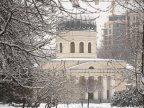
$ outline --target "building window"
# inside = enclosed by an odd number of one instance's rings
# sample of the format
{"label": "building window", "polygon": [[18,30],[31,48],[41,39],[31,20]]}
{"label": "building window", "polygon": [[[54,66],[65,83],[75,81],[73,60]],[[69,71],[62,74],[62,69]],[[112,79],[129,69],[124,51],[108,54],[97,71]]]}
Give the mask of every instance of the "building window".
{"label": "building window", "polygon": [[75,53],[75,44],[76,43],[72,42],[70,44],[70,53]]}
{"label": "building window", "polygon": [[79,47],[79,51],[80,53],[84,53],[84,43],[82,42],[80,42]]}
{"label": "building window", "polygon": [[119,27],[119,23],[116,23],[116,26]]}
{"label": "building window", "polygon": [[109,28],[111,28],[111,24],[109,24]]}
{"label": "building window", "polygon": [[90,66],[89,69],[94,69],[94,67],[92,66]]}
{"label": "building window", "polygon": [[110,97],[110,90],[107,90],[107,98],[109,101]]}
{"label": "building window", "polygon": [[104,35],[107,35],[107,29],[104,29]]}
{"label": "building window", "polygon": [[88,53],[91,53],[91,43],[89,41],[88,46]]}
{"label": "building window", "polygon": [[60,43],[60,53],[62,53],[63,48],[62,47],[62,43]]}
{"label": "building window", "polygon": [[111,30],[109,30],[109,34],[111,34]]}

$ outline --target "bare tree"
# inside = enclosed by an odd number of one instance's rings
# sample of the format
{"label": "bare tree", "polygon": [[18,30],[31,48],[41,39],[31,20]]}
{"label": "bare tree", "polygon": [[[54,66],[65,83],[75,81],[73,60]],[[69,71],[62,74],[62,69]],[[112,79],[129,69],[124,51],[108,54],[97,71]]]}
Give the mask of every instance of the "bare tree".
{"label": "bare tree", "polygon": [[64,85],[64,89],[63,87],[62,91],[60,95],[61,97],[61,101],[60,102],[68,104],[67,105],[67,106],[72,103],[76,103],[80,101],[80,93],[78,84],[76,84],[75,77],[72,77],[71,75],[71,77],[67,79],[65,84]]}
{"label": "bare tree", "polygon": [[[54,46],[51,42],[55,37],[57,35],[58,35],[57,27],[59,19],[60,18],[64,16],[68,17],[66,16],[73,17],[74,15],[83,14],[97,13],[101,11],[97,9],[89,10],[84,6],[80,6],[79,2],[68,1],[56,0],[57,1],[51,0],[2,0],[0,4],[0,73],[3,75],[1,81],[4,81],[14,79],[21,85],[19,81],[21,81],[14,75],[19,74],[21,74],[24,69],[26,72],[30,72],[34,65],[34,62],[38,64],[40,60],[37,58],[48,58],[52,56],[50,53]],[[69,9],[65,8],[64,4],[68,2],[72,7],[72,9]],[[88,1],[82,1],[85,3],[92,8],[93,8]],[[75,8],[78,11],[74,11]],[[49,51],[48,53],[46,52]]]}
{"label": "bare tree", "polygon": [[132,0],[128,1],[124,0],[125,1],[117,0],[118,5],[119,5],[127,9],[128,22],[127,32],[128,30],[127,34],[129,46],[128,49],[130,51],[131,61],[133,61],[133,65],[135,69],[134,73],[135,75],[136,83],[136,87],[139,93],[144,96],[144,81],[143,83],[144,74],[143,70],[144,64],[144,46],[144,19],[144,1],[142,0]]}
{"label": "bare tree", "polygon": [[[39,64],[40,58],[48,59],[52,56],[50,52],[53,48],[54,45],[50,42],[58,35],[57,26],[60,18],[64,16],[67,17],[73,17],[78,15],[79,14],[83,14],[98,13],[102,11],[98,8],[92,7],[95,6],[94,1],[92,5],[90,2],[86,1],[81,1],[86,4],[86,7],[79,4],[79,1],[75,1],[51,0],[1,0],[0,5],[0,80],[1,84],[8,83],[12,82],[20,87],[28,88],[33,90],[36,86],[36,89],[39,88],[38,85],[34,86],[35,82],[39,83],[39,81],[43,81],[42,78],[44,78],[45,82],[58,85],[53,81],[49,80],[48,79],[54,78],[51,76],[49,77],[47,73],[39,74],[34,74],[35,72],[34,68],[35,68],[34,64]],[[67,9],[63,4],[68,2],[71,3],[72,9]],[[26,96],[22,96],[23,104],[23,108],[25,105],[25,100]],[[92,10],[88,10],[87,7],[88,6],[90,6]],[[56,70],[50,70],[51,73],[55,71]],[[44,74],[47,74],[46,77],[48,78],[45,78]],[[57,92],[58,91],[52,91],[52,93],[53,93]],[[41,84],[45,84],[47,83],[41,82]],[[5,86],[1,86],[2,89]],[[97,0],[95,3],[97,4]],[[38,78],[41,76],[39,80]],[[49,89],[53,90],[53,88]],[[50,95],[51,93],[47,93]],[[60,85],[62,84],[57,84]]]}
{"label": "bare tree", "polygon": [[64,88],[66,81],[66,76],[64,75],[59,71],[50,70],[46,69],[48,70],[42,70],[44,69],[41,70],[37,69],[40,70],[35,72],[35,77],[33,78],[35,78],[32,89],[33,89],[34,94],[32,100],[31,98],[31,103],[33,103],[32,107],[37,107],[42,103],[46,103],[46,108],[51,108],[53,106],[57,106],[58,104],[61,100],[61,95],[64,89]]}
{"label": "bare tree", "polygon": [[62,71],[55,70],[55,72],[53,68],[53,70],[47,70],[49,69],[43,70],[43,69],[41,70],[37,69],[39,70],[35,71],[35,75],[36,75],[32,86],[31,87],[33,90],[33,94],[34,92],[32,99],[31,97],[30,103],[34,103],[32,105],[33,108],[37,107],[42,103],[46,103],[46,108],[50,108],[56,106],[56,108],[59,103],[66,103],[67,105],[71,103],[78,102],[80,97],[79,95],[80,93],[78,85],[75,82],[75,78],[70,77],[69,79],[65,73],[64,75]]}

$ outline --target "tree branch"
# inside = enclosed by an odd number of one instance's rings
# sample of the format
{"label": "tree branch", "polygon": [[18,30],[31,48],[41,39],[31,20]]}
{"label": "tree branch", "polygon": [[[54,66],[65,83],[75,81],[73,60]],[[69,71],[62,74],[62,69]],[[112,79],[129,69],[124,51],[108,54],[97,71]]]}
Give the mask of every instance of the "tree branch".
{"label": "tree branch", "polygon": [[5,32],[7,28],[9,23],[10,23],[12,17],[12,13],[11,11],[8,19],[5,24],[4,28],[3,28],[1,32],[0,30],[0,36],[2,36]]}
{"label": "tree branch", "polygon": [[45,56],[47,55],[43,56],[37,55],[30,53],[31,52],[17,45],[10,44],[3,42],[0,41],[0,44],[8,45],[7,46],[16,48],[29,54],[29,55],[41,58],[52,57],[50,56]]}

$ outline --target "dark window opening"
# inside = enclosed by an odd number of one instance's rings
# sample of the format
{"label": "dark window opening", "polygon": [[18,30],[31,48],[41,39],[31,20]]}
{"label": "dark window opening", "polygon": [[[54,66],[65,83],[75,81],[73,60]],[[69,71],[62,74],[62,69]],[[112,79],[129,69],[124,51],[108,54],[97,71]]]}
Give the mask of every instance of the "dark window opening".
{"label": "dark window opening", "polygon": [[92,100],[94,99],[93,93],[88,93],[88,98]]}
{"label": "dark window opening", "polygon": [[107,99],[110,99],[110,90],[107,90]]}
{"label": "dark window opening", "polygon": [[70,53],[75,53],[75,44],[76,43],[72,42],[70,44]]}
{"label": "dark window opening", "polygon": [[88,43],[88,53],[91,53],[91,43]]}
{"label": "dark window opening", "polygon": [[61,42],[60,44],[60,53],[62,53],[63,48],[61,47],[63,47]]}
{"label": "dark window opening", "polygon": [[94,67],[92,66],[90,66],[89,69],[94,69]]}
{"label": "dark window opening", "polygon": [[82,42],[80,42],[79,47],[79,51],[80,53],[84,53],[84,43]]}

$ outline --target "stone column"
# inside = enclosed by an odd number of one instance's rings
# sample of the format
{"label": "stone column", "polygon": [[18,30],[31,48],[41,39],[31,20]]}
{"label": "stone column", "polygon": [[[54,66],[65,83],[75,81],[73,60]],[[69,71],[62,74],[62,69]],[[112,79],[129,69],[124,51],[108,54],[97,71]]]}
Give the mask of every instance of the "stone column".
{"label": "stone column", "polygon": [[106,100],[107,98],[107,76],[103,76],[103,99]]}
{"label": "stone column", "polygon": [[[88,91],[86,91],[85,95],[85,99],[88,99]],[[85,77],[86,83],[86,87],[87,87],[87,83],[88,77]],[[88,88],[86,88],[86,89],[87,89]]]}
{"label": "stone column", "polygon": [[115,83],[115,79],[113,75],[111,78],[111,89],[110,93],[110,97],[111,99],[115,91],[115,85],[116,87]]}
{"label": "stone column", "polygon": [[86,91],[85,95],[85,99],[88,99],[88,93]]}
{"label": "stone column", "polygon": [[98,81],[98,77],[96,76],[95,75],[94,79],[96,82],[96,89],[94,93],[94,99],[97,100],[98,98],[98,86],[97,85]]}

